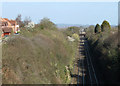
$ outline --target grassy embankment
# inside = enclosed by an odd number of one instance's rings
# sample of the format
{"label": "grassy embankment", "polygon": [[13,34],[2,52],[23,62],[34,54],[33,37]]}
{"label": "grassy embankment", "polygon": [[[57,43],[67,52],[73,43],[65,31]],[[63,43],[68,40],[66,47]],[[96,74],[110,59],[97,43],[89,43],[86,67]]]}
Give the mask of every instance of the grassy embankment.
{"label": "grassy embankment", "polygon": [[77,42],[70,42],[66,39],[67,35],[62,32],[58,30],[42,29],[39,28],[41,27],[35,27],[35,28],[27,30],[28,29],[23,29],[21,30],[21,34],[17,36],[12,36],[7,40],[8,41],[3,43],[2,53],[3,57],[2,56],[3,66],[3,79],[2,79],[4,84],[13,84],[17,83],[22,84],[42,84],[51,83],[53,84],[70,83],[71,78],[70,75],[70,70],[68,69],[72,69],[73,63],[73,62],[75,55]]}
{"label": "grassy embankment", "polygon": [[103,75],[104,83],[115,83],[119,82],[119,74],[120,70],[119,72],[120,66],[120,60],[118,56],[119,52],[118,54],[118,31],[117,27],[113,28],[110,29],[112,30],[98,33],[94,33],[94,27],[91,27],[86,30],[87,32],[86,36],[88,39],[89,44],[91,49],[92,55],[94,52],[94,57],[93,57],[95,60],[95,62],[98,68],[100,73]]}

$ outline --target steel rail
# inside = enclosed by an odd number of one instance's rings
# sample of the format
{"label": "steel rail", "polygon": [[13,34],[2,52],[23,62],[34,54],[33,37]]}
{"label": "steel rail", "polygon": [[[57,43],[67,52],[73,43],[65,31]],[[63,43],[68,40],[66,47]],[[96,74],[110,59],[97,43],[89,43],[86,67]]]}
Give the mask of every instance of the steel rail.
{"label": "steel rail", "polygon": [[97,86],[98,86],[99,83],[98,82],[96,75],[95,70],[92,63],[90,56],[89,50],[88,47],[88,43],[86,42],[88,52],[90,61],[92,68],[94,75],[96,82]]}
{"label": "steel rail", "polygon": [[92,69],[93,73],[96,83],[97,86],[98,86],[98,82],[94,68],[91,60],[90,54],[88,49],[87,40],[86,42],[86,49],[88,53],[88,58],[90,62]]}
{"label": "steel rail", "polygon": [[92,82],[93,82],[90,69],[90,65],[88,59],[88,55],[86,47],[86,43],[85,43],[86,55],[87,65],[89,74],[90,82],[91,86],[92,86]]}

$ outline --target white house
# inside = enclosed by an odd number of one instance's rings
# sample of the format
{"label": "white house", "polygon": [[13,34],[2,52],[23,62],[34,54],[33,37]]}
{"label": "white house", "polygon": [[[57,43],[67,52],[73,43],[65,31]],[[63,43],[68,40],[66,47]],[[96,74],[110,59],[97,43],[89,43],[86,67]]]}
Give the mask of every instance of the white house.
{"label": "white house", "polygon": [[28,25],[24,26],[27,28],[34,28],[35,27],[35,23],[33,22],[29,22]]}

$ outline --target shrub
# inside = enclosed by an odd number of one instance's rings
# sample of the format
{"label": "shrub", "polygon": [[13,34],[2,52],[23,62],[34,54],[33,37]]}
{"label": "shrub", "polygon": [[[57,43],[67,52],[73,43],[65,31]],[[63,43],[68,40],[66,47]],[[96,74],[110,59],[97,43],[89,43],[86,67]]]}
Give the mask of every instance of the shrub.
{"label": "shrub", "polygon": [[71,36],[78,41],[79,39],[79,35],[75,33]]}
{"label": "shrub", "polygon": [[73,33],[79,33],[80,28],[75,26],[71,26],[73,27],[68,27],[67,30],[72,32]]}
{"label": "shrub", "polygon": [[40,24],[41,29],[57,29],[55,24],[54,23],[50,21],[51,20],[47,18],[43,18],[40,23],[39,26]]}
{"label": "shrub", "polygon": [[112,28],[111,27],[108,21],[104,20],[101,26],[102,32],[107,31],[108,31]]}
{"label": "shrub", "polygon": [[[99,72],[100,70],[100,72],[104,72],[104,74],[100,74],[106,77],[104,80],[105,83],[108,82],[112,83],[120,81],[118,79],[119,73],[120,71],[118,71],[120,67],[120,66],[119,62],[120,64],[118,53],[119,53],[118,50],[118,36],[117,29],[115,30],[112,29],[110,30],[111,26],[110,28],[109,24],[107,24],[109,28],[107,28],[106,29],[106,24],[104,23],[101,25],[105,26],[104,28],[105,30],[103,31],[110,31],[110,33],[109,32],[105,32],[95,35],[97,34],[91,34],[93,33],[89,30],[85,30],[87,31],[86,38],[87,36],[88,40],[90,47],[91,51],[94,55],[94,57],[93,57],[96,62],[98,68],[100,68]],[[100,25],[96,25],[97,28]],[[115,79],[114,80],[112,79],[111,78],[111,77]]]}
{"label": "shrub", "polygon": [[100,33],[101,32],[101,28],[99,24],[98,23],[95,27],[95,31],[94,29],[95,33]]}

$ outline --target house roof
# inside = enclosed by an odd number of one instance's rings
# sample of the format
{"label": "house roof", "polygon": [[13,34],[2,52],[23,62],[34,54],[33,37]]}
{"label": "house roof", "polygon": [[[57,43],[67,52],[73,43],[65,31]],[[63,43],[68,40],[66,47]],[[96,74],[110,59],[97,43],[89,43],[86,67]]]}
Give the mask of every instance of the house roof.
{"label": "house roof", "polygon": [[0,18],[0,21],[3,22],[8,22],[9,26],[11,24],[12,25],[17,24],[16,20],[10,20],[7,18]]}
{"label": "house roof", "polygon": [[5,18],[0,18],[1,21],[9,21],[9,19]]}
{"label": "house roof", "polygon": [[14,20],[9,20],[9,22],[13,25],[18,23]]}
{"label": "house roof", "polygon": [[3,18],[4,20],[9,21],[9,19],[5,18]]}

